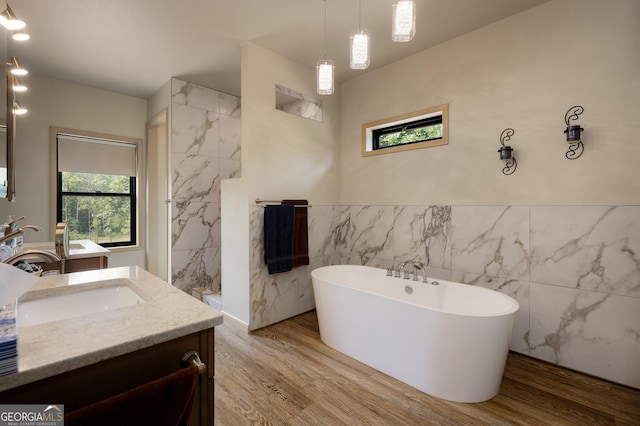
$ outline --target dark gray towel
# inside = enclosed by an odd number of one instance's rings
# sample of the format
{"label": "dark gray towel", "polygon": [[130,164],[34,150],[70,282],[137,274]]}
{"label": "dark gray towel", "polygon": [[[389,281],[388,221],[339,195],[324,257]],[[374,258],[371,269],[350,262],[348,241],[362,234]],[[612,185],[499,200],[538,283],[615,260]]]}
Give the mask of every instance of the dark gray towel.
{"label": "dark gray towel", "polygon": [[265,207],[264,220],[264,232],[265,262],[268,267],[268,273],[271,274],[289,271],[293,268],[294,248],[294,225],[295,209],[293,205],[268,205]]}

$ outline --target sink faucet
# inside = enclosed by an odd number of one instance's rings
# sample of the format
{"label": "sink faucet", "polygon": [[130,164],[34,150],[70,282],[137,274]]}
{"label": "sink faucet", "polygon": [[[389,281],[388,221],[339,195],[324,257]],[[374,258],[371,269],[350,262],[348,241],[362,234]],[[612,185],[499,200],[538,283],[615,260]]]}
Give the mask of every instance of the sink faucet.
{"label": "sink faucet", "polygon": [[[24,225],[26,226],[19,227],[10,231],[9,233],[4,235],[5,236],[0,237],[0,244],[10,240],[19,235],[23,236],[24,234],[24,230],[29,229],[33,230],[37,232],[41,230],[41,228],[37,226],[33,225]],[[8,231],[12,228],[7,228]],[[13,223],[16,221],[12,222]]]}

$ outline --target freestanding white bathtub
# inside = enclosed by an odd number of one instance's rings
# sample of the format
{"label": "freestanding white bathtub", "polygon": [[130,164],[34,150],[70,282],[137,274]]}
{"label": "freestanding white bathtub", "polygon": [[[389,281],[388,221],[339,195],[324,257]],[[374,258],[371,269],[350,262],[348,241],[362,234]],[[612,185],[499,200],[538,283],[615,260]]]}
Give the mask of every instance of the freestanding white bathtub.
{"label": "freestanding white bathtub", "polygon": [[493,290],[441,280],[424,282],[386,276],[386,270],[365,266],[336,265],[317,268],[311,272],[321,339],[327,345],[376,369],[433,396],[456,402],[479,402],[488,400],[498,394],[506,361],[514,321],[519,305],[513,298]]}

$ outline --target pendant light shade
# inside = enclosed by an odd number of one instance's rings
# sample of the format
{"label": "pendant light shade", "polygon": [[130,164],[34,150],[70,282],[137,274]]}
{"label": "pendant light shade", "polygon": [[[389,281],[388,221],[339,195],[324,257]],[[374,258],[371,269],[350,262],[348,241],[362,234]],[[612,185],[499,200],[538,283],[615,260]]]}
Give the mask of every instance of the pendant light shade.
{"label": "pendant light shade", "polygon": [[351,42],[350,69],[367,69],[370,63],[370,40],[366,30],[359,29],[361,30],[354,30],[351,34]]}
{"label": "pendant light shade", "polygon": [[326,37],[327,17],[326,0],[324,0],[324,6],[324,59],[317,62],[317,93],[320,95],[330,95],[334,93],[334,66],[333,61],[326,59]]}
{"label": "pendant light shade", "polygon": [[333,61],[324,59],[317,62],[317,93],[321,95],[330,95],[334,93],[334,66]]}
{"label": "pendant light shade", "polygon": [[413,39],[415,35],[416,27],[415,23],[416,19],[416,7],[413,0],[401,0],[393,6],[392,37],[393,42],[407,42]]}
{"label": "pendant light shade", "polygon": [[350,39],[350,68],[353,69],[361,69],[360,70],[368,68],[370,61],[370,39],[367,31],[361,28],[361,0],[359,0],[359,16],[358,29],[351,32]]}

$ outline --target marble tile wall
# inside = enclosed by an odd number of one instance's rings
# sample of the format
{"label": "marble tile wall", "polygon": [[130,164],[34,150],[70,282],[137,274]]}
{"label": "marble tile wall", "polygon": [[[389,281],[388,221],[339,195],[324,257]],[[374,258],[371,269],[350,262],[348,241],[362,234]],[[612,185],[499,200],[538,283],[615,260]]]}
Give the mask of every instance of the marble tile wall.
{"label": "marble tile wall", "polygon": [[172,200],[172,284],[188,293],[193,287],[203,287],[216,291],[220,289],[220,179],[239,177],[240,169],[240,98],[177,79],[172,79],[171,139]]}
{"label": "marble tile wall", "polygon": [[259,328],[314,308],[309,272],[317,266],[342,263],[387,267],[416,257],[425,262],[430,276],[494,289],[514,297],[520,305],[512,336],[511,349],[528,355],[634,387],[640,387],[640,206],[315,206],[311,208],[309,225],[311,265],[287,273],[268,276],[263,260],[262,235],[262,207],[255,206],[251,208],[252,247],[251,284],[251,329]]}
{"label": "marble tile wall", "polygon": [[250,291],[251,315],[249,329],[254,330],[311,310],[315,308],[310,272],[315,268],[339,262],[339,258],[336,254],[335,245],[338,211],[339,207],[329,206],[313,206],[308,209],[308,226],[310,265],[297,267],[288,272],[277,274],[269,275],[264,260],[264,207],[260,205],[250,206]]}
{"label": "marble tile wall", "polygon": [[427,272],[434,277],[491,288],[513,296],[520,304],[511,342],[512,350],[634,387],[640,387],[640,206],[342,206],[338,214],[337,225],[333,232],[342,263],[361,264],[384,267],[417,257],[428,264]]}

